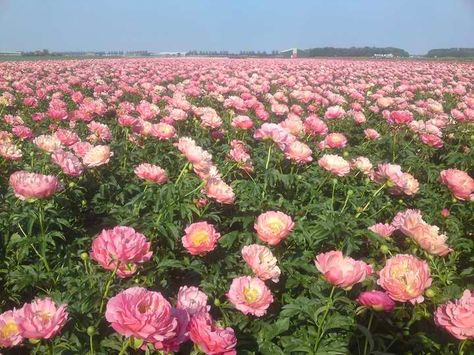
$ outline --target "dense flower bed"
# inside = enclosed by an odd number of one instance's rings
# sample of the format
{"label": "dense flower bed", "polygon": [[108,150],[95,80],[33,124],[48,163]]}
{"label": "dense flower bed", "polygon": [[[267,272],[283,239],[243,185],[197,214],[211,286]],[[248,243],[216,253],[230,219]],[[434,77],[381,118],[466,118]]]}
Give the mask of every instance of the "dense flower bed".
{"label": "dense flower bed", "polygon": [[119,353],[294,354],[468,353],[474,338],[474,186],[473,173],[474,64],[447,62],[321,60],[137,60],[43,61],[0,64],[0,254],[0,345],[5,353],[104,354]]}

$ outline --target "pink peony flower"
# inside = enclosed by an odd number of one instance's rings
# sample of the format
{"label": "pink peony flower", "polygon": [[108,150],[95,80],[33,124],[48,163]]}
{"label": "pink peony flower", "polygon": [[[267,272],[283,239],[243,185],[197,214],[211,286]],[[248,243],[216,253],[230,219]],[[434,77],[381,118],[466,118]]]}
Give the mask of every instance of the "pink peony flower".
{"label": "pink peony flower", "polygon": [[253,126],[254,125],[252,120],[247,116],[237,116],[235,117],[234,117],[231,123],[232,127],[233,127],[246,130],[252,128]]}
{"label": "pink peony flower", "polygon": [[365,175],[370,175],[372,171],[372,164],[368,158],[361,156],[354,159],[351,162],[351,167],[358,169],[360,171]]}
{"label": "pink peony flower", "polygon": [[294,224],[291,217],[281,212],[269,211],[259,215],[255,224],[254,223],[254,227],[260,240],[264,241],[270,245],[276,245],[280,242],[287,237],[294,227]]}
{"label": "pink peony flower", "polygon": [[21,150],[13,144],[9,142],[0,142],[0,156],[5,159],[8,160],[20,160],[23,156],[23,154]]}
{"label": "pink peony flower", "polygon": [[169,302],[158,292],[150,291],[144,288],[138,287],[131,287],[119,293],[108,301],[106,308],[105,317],[115,331],[122,335],[128,337],[132,336],[152,343],[161,343],[167,340],[174,338],[178,332],[178,320],[173,315],[173,311]]}
{"label": "pink peony flower", "polygon": [[310,115],[305,119],[304,124],[305,133],[309,135],[323,135],[327,134],[328,130],[328,128],[324,121],[323,121],[316,116],[314,115]]}
{"label": "pink peony flower", "polygon": [[213,177],[208,179],[205,188],[205,192],[208,197],[214,199],[218,202],[224,204],[230,204],[234,203],[235,199],[235,195],[233,191],[232,187],[225,183],[222,179]]}
{"label": "pink peony flower", "polygon": [[467,290],[465,290],[461,298],[453,302],[449,302],[443,305],[439,306],[435,313],[434,318],[436,324],[442,327],[455,337],[461,340],[467,339],[474,340],[474,292]]}
{"label": "pink peony flower", "polygon": [[347,290],[351,289],[354,284],[364,281],[366,277],[371,275],[373,271],[371,266],[362,261],[352,259],[352,258],[344,256],[341,251],[331,251],[319,254],[314,261],[317,269],[321,272],[326,280],[331,284]]}
{"label": "pink peony flower", "polygon": [[62,187],[57,177],[49,175],[45,175],[23,171],[16,171],[10,177],[9,182],[12,187],[16,197],[22,200],[41,199],[50,197]]}
{"label": "pink peony flower", "polygon": [[394,111],[392,112],[391,112],[388,118],[388,122],[391,124],[395,124],[398,125],[403,124],[407,124],[413,121],[413,115],[411,112],[407,111]]}
{"label": "pink peony flower", "polygon": [[327,135],[323,141],[319,143],[319,147],[320,149],[331,148],[344,148],[347,144],[347,138],[341,133],[331,133]]}
{"label": "pink peony flower", "polygon": [[16,310],[11,311],[11,310],[0,314],[0,347],[11,347],[17,345],[23,341],[23,338],[18,324],[15,318],[15,316],[18,311]]}
{"label": "pink peony flower", "polygon": [[394,310],[396,304],[385,292],[379,291],[367,291],[361,293],[357,299],[357,302],[362,305],[373,309],[377,311],[385,311],[390,312]]}
{"label": "pink peony flower", "polygon": [[446,185],[451,192],[454,196],[456,198],[460,200],[474,201],[474,179],[470,177],[467,173],[461,170],[453,169],[448,169],[440,172],[440,179],[443,184]]}
{"label": "pink peony flower", "polygon": [[81,175],[83,171],[83,166],[79,159],[73,154],[69,152],[62,150],[56,150],[51,156],[52,161],[59,166],[60,166],[64,173],[65,174],[73,177]]}
{"label": "pink peony flower", "polygon": [[325,115],[324,115],[326,119],[339,119],[343,117],[346,113],[344,109],[340,106],[331,106],[326,110]]}
{"label": "pink peony flower", "polygon": [[150,249],[150,244],[144,235],[135,231],[132,227],[122,226],[118,226],[111,229],[105,229],[92,241],[92,250],[90,254],[91,258],[99,263],[105,270],[113,270],[117,269],[117,275],[121,278],[129,277],[137,271],[137,265],[149,261],[153,253]]}
{"label": "pink peony flower", "polygon": [[191,339],[205,354],[212,355],[237,355],[235,349],[237,342],[234,332],[232,328],[222,328],[215,325],[209,313],[201,312],[192,317],[189,324],[189,334]]}
{"label": "pink peony flower", "polygon": [[67,305],[62,305],[58,307],[50,298],[45,298],[43,299],[37,299],[30,303],[25,304],[22,308],[15,312],[14,316],[20,330],[21,335],[25,338],[34,339],[49,339],[58,333],[62,329],[68,318],[68,314],[66,310]]}
{"label": "pink peony flower", "polygon": [[273,301],[273,297],[270,291],[263,281],[258,278],[253,278],[249,276],[243,276],[234,279],[227,294],[226,294],[232,304],[245,315],[250,314],[260,317],[266,314],[268,308]]}
{"label": "pink peony flower", "polygon": [[388,259],[384,267],[379,273],[379,279],[377,282],[388,294],[394,300],[404,302],[410,301],[413,304],[424,302],[423,292],[430,286],[432,281],[429,267],[426,261],[417,258],[411,255],[400,254]]}
{"label": "pink peony flower", "polygon": [[176,308],[184,310],[191,316],[201,312],[209,312],[210,308],[207,304],[208,300],[208,296],[196,287],[190,286],[183,286],[179,289],[177,299]]}
{"label": "pink peony flower", "polygon": [[349,174],[350,170],[350,163],[341,157],[337,155],[324,154],[318,161],[319,166],[333,174],[341,177]]}
{"label": "pink peony flower", "polygon": [[45,151],[51,153],[57,150],[62,148],[62,146],[61,142],[56,136],[50,135],[40,135],[33,140],[33,142],[36,146]]}
{"label": "pink peony flower", "polygon": [[88,142],[78,142],[74,144],[71,147],[74,153],[77,157],[82,158],[93,148],[93,145]]}
{"label": "pink peony flower", "polygon": [[378,223],[368,228],[369,230],[378,235],[385,238],[390,237],[397,228],[394,227],[390,224],[388,224]]}
{"label": "pink peony flower", "polygon": [[376,140],[380,138],[380,134],[374,129],[369,128],[364,130],[364,134],[366,138],[372,140]]}
{"label": "pink peony flower", "polygon": [[256,244],[251,244],[253,245],[244,246],[241,252],[244,259],[249,266],[257,277],[264,281],[270,279],[274,282],[278,282],[281,272],[280,268],[277,265],[277,260],[274,256],[269,248],[265,246]]}
{"label": "pink peony flower", "polygon": [[195,255],[201,255],[213,250],[216,248],[218,239],[220,238],[220,234],[216,232],[214,226],[206,222],[198,222],[190,225],[185,229],[185,234],[182,238],[182,242],[184,247],[190,254]]}
{"label": "pink peony flower", "polygon": [[311,155],[312,153],[311,149],[306,144],[299,141],[294,141],[285,147],[284,153],[286,158],[294,161],[299,164],[303,164],[311,162],[313,159]]}
{"label": "pink peony flower", "polygon": [[55,132],[55,136],[59,139],[62,144],[66,146],[70,146],[80,141],[80,139],[78,135],[74,132],[64,129],[60,128]]}
{"label": "pink peony flower", "polygon": [[176,130],[172,125],[165,123],[161,122],[159,123],[153,124],[150,131],[150,135],[161,140],[167,140],[172,138],[176,136]]}
{"label": "pink peony flower", "polygon": [[100,145],[92,148],[85,154],[83,158],[83,162],[84,166],[88,168],[97,167],[108,163],[112,155],[113,157],[113,152],[111,152],[109,146]]}
{"label": "pink peony flower", "polygon": [[138,165],[134,170],[135,174],[141,179],[159,184],[165,183],[168,179],[167,175],[165,170],[158,166],[146,163]]}

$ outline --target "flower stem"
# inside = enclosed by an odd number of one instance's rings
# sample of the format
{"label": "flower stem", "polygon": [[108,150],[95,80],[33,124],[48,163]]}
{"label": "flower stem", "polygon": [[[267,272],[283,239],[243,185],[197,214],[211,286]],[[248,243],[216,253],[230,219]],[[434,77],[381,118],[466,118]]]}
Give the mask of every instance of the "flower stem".
{"label": "flower stem", "polygon": [[[370,316],[367,328],[368,332],[370,332],[371,324],[372,326],[373,316],[374,312],[370,312]],[[365,339],[364,348],[364,355],[367,355],[368,339],[366,335]]]}
{"label": "flower stem", "polygon": [[117,264],[113,272],[110,276],[108,280],[102,297],[100,306],[99,310],[99,314],[102,314],[105,303],[105,300],[107,296],[112,282],[118,270],[120,264],[121,263],[117,261]]}
{"label": "flower stem", "polygon": [[337,183],[337,179],[334,179],[333,182],[332,192],[331,207],[334,212],[334,204],[335,194],[335,190]]}
{"label": "flower stem", "polygon": [[385,183],[376,191],[374,193],[370,199],[360,212],[357,213],[355,217],[356,218],[360,217],[361,214],[367,210],[367,209],[370,205],[373,200],[380,192],[381,191],[386,187],[386,183]]}
{"label": "flower stem", "polygon": [[93,335],[89,335],[90,352],[90,355],[94,355],[95,354],[94,350],[93,339]]}
{"label": "flower stem", "polygon": [[[270,161],[272,151],[273,147],[272,143],[269,147],[268,151],[267,156],[265,167],[265,171],[266,172],[268,169]],[[267,175],[265,172],[265,180],[264,185],[264,187],[262,193],[262,200],[265,196],[268,180],[267,182]]]}
{"label": "flower stem", "polygon": [[48,263],[46,256],[47,242],[47,238],[44,223],[44,208],[43,203],[40,199],[39,203],[38,212],[38,219],[40,230],[41,244],[40,255],[41,253],[41,258],[48,273],[50,273],[51,269]]}
{"label": "flower stem", "polygon": [[124,341],[122,345],[121,351],[120,351],[119,355],[121,355],[125,354],[127,349],[129,346],[131,341],[131,337],[126,339],[128,340],[126,341]]}
{"label": "flower stem", "polygon": [[459,355],[464,355],[464,347],[467,345],[468,341],[467,339],[466,339],[462,341],[459,346]]}
{"label": "flower stem", "polygon": [[330,293],[329,300],[326,306],[326,308],[320,323],[318,326],[318,330],[316,340],[315,348],[315,352],[317,352],[320,345],[320,342],[324,334],[323,330],[328,313],[333,304],[333,297],[335,289],[335,286],[333,286]]}
{"label": "flower stem", "polygon": [[186,171],[189,165],[189,162],[186,162],[181,171],[175,183],[175,185],[178,185],[179,182]]}

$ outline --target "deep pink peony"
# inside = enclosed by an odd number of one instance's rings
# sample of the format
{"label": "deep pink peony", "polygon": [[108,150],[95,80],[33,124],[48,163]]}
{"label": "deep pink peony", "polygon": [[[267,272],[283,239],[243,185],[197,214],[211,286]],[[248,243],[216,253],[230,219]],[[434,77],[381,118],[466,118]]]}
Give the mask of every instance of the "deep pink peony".
{"label": "deep pink peony", "polygon": [[254,223],[254,227],[260,240],[264,241],[270,245],[275,245],[279,244],[281,240],[285,239],[290,233],[294,227],[294,224],[290,216],[278,211],[269,211],[259,215],[255,224]]}
{"label": "deep pink peony", "polygon": [[364,281],[366,277],[371,275],[373,271],[371,266],[362,261],[356,260],[343,255],[341,251],[329,251],[329,252],[318,254],[314,260],[316,267],[323,275],[326,280],[331,284],[347,290],[351,289],[354,284]]}
{"label": "deep pink peony", "polygon": [[144,288],[138,287],[131,287],[119,293],[108,301],[106,308],[105,317],[115,331],[127,337],[133,336],[151,343],[160,343],[173,338],[177,335],[178,321],[173,315],[173,311],[169,302],[158,292],[150,291]]}
{"label": "deep pink peony", "polygon": [[153,253],[150,249],[150,244],[144,235],[135,231],[132,227],[122,226],[118,226],[111,229],[105,229],[92,241],[92,250],[90,254],[91,258],[99,263],[104,269],[111,270],[117,269],[117,275],[122,278],[128,277],[134,274],[137,270],[137,265],[149,261]]}
{"label": "deep pink peony", "polygon": [[201,255],[211,251],[216,248],[218,239],[220,238],[220,234],[215,230],[214,226],[206,222],[197,222],[188,226],[185,230],[185,234],[182,238],[182,244],[190,254],[195,255]]}
{"label": "deep pink peony", "polygon": [[10,176],[9,182],[12,187],[16,197],[22,200],[40,199],[49,198],[62,187],[57,177],[49,175],[45,175],[23,171],[17,171]]}
{"label": "deep pink peony", "polygon": [[243,276],[234,279],[227,294],[226,294],[230,302],[239,310],[244,314],[251,314],[259,317],[265,315],[269,306],[273,301],[273,297],[271,292],[262,280],[248,276]]}
{"label": "deep pink peony", "polygon": [[402,302],[410,302],[414,304],[423,302],[424,299],[423,294],[426,288],[430,286],[432,281],[429,267],[426,261],[417,258],[411,255],[400,254],[388,259],[384,267],[379,273],[379,279],[377,282],[388,294],[394,300]]}
{"label": "deep pink peony", "polygon": [[209,313],[205,312],[201,312],[192,317],[189,324],[189,334],[191,339],[205,354],[212,355],[237,355],[235,348],[237,344],[237,340],[235,336],[233,328],[222,328],[215,325]]}
{"label": "deep pink peony", "polygon": [[469,339],[474,340],[474,291],[465,290],[461,298],[453,302],[449,302],[439,307],[438,308],[435,313],[434,318],[436,324],[444,328],[455,337],[460,340]]}
{"label": "deep pink peony", "polygon": [[249,266],[257,277],[264,281],[270,279],[274,282],[278,282],[281,272],[280,268],[277,265],[277,260],[274,256],[269,248],[265,246],[256,244],[254,244],[243,247],[241,252],[244,259]]}
{"label": "deep pink peony", "polygon": [[68,319],[68,314],[66,310],[67,305],[62,305],[58,307],[50,298],[45,298],[43,299],[37,299],[30,303],[25,304],[22,308],[15,312],[14,316],[20,330],[21,335],[25,338],[34,339],[49,339],[58,333],[62,328]]}
{"label": "deep pink peony", "polygon": [[367,291],[361,293],[357,299],[357,302],[362,305],[373,309],[377,311],[385,311],[390,312],[394,310],[396,304],[385,292],[379,291]]}

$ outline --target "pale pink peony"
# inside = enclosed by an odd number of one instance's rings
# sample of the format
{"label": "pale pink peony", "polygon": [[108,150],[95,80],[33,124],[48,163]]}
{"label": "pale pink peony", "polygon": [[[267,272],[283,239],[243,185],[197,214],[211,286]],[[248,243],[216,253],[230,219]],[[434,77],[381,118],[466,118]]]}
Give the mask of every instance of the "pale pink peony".
{"label": "pale pink peony", "polygon": [[369,230],[378,235],[385,238],[390,237],[396,229],[395,227],[394,227],[390,224],[389,224],[378,223],[368,228]]}
{"label": "pale pink peony", "polygon": [[83,171],[83,167],[80,161],[73,153],[67,152],[63,150],[56,150],[51,156],[52,161],[59,166],[60,166],[64,173],[65,174],[73,177],[81,175]]}
{"label": "pale pink peony", "polygon": [[411,255],[399,254],[387,260],[384,267],[379,273],[379,278],[377,282],[388,294],[394,300],[402,302],[410,302],[414,304],[423,302],[424,299],[423,294],[426,288],[430,286],[432,281],[429,267],[426,261],[417,258]]}
{"label": "pale pink peony", "polygon": [[84,166],[88,168],[97,167],[108,163],[112,155],[113,157],[113,152],[111,152],[109,146],[100,145],[92,148],[85,154],[83,158],[83,162]]}
{"label": "pale pink peony", "polygon": [[329,252],[318,254],[314,260],[316,267],[323,275],[326,280],[331,284],[347,290],[351,289],[354,284],[364,281],[366,277],[371,275],[373,271],[371,266],[362,261],[356,260],[343,255],[341,251],[329,251]]}
{"label": "pale pink peony", "polygon": [[34,339],[49,339],[58,333],[62,328],[68,319],[68,314],[66,310],[67,305],[62,305],[58,307],[50,298],[45,298],[43,299],[37,299],[30,303],[25,304],[22,308],[15,312],[14,316],[20,330],[21,335],[25,338]]}
{"label": "pale pink peony", "polygon": [[59,139],[62,144],[66,146],[70,146],[74,144],[79,142],[80,140],[79,136],[74,132],[66,129],[59,128],[55,133],[55,136]]}
{"label": "pale pink peony", "polygon": [[453,169],[448,169],[440,172],[440,179],[443,184],[446,185],[451,192],[454,196],[456,198],[460,200],[474,201],[474,179],[469,176],[469,174],[461,170]]}
{"label": "pale pink peony", "polygon": [[232,187],[225,183],[222,179],[213,177],[208,179],[205,188],[205,192],[208,197],[214,199],[218,202],[224,204],[230,204],[234,203],[235,199],[235,195],[233,191]]}
{"label": "pale pink peony", "polygon": [[374,129],[369,128],[364,130],[364,134],[366,138],[372,140],[376,140],[380,138],[380,134]]}
{"label": "pale pink peony", "polygon": [[150,135],[161,140],[167,140],[172,138],[176,136],[176,130],[172,125],[165,123],[161,122],[159,123],[153,124],[150,130]]}
{"label": "pale pink peony", "polygon": [[326,123],[314,115],[310,115],[305,119],[304,124],[305,133],[309,135],[323,135],[327,134],[328,130]]}
{"label": "pale pink peony", "polygon": [[233,329],[229,327],[225,328],[218,327],[213,321],[209,313],[205,312],[201,312],[192,317],[189,324],[189,334],[191,339],[205,354],[212,355],[236,355],[237,353],[235,349],[237,342]]}
{"label": "pale pink peony", "polygon": [[372,164],[368,158],[361,156],[354,159],[351,162],[351,167],[355,168],[362,172],[365,175],[369,175],[371,174],[373,165]]}
{"label": "pale pink peony", "polygon": [[195,255],[201,255],[211,251],[216,248],[218,239],[220,238],[220,234],[215,230],[214,226],[206,222],[197,222],[188,226],[185,230],[185,234],[182,238],[182,243],[184,247],[190,254]]}
{"label": "pale pink peony", "polygon": [[208,300],[208,296],[204,292],[200,291],[197,287],[191,286],[183,286],[179,289],[177,299],[176,308],[184,310],[191,316],[201,312],[209,312],[210,308],[207,304]]}
{"label": "pale pink peony", "polygon": [[465,290],[462,297],[453,302],[449,302],[438,307],[434,316],[435,323],[445,329],[456,338],[462,340],[468,339],[473,340],[474,338],[474,292],[469,290]]}
{"label": "pale pink peony", "polygon": [[294,227],[294,224],[290,216],[278,211],[269,211],[259,215],[255,224],[254,223],[254,227],[260,240],[264,241],[270,245],[276,245],[280,243],[283,239],[287,238],[290,233]]}
{"label": "pale pink peony", "polygon": [[232,304],[245,315],[250,314],[260,317],[266,314],[268,308],[273,301],[273,297],[271,292],[262,280],[248,276],[243,276],[234,279],[227,294],[226,294]]}
{"label": "pale pink peony", "polygon": [[251,244],[253,245],[244,246],[241,252],[244,259],[249,266],[257,277],[264,281],[270,279],[274,282],[278,282],[281,272],[280,268],[277,265],[277,260],[274,256],[269,248],[265,246],[256,244]]}
{"label": "pale pink peony", "polygon": [[133,337],[153,343],[160,343],[173,338],[177,335],[178,321],[173,315],[173,311],[171,305],[159,292],[151,291],[141,287],[131,287],[119,293],[108,301],[106,308],[105,317],[115,331],[124,336],[129,337]]}
{"label": "pale pink peony", "polygon": [[23,153],[22,152],[18,147],[13,144],[9,142],[0,142],[0,156],[5,159],[8,160],[19,160],[23,157]]}
{"label": "pale pink peony", "polygon": [[77,142],[71,146],[72,149],[74,153],[77,157],[82,158],[93,148],[93,145],[88,142]]}
{"label": "pale pink peony", "polygon": [[36,146],[45,151],[51,153],[57,150],[62,148],[62,144],[60,140],[55,136],[51,135],[40,135],[33,140],[33,142]]}
{"label": "pale pink peony", "polygon": [[134,170],[135,174],[141,179],[159,184],[165,183],[168,179],[167,175],[165,170],[158,166],[146,163],[138,165]]}
{"label": "pale pink peony", "polygon": [[347,138],[341,133],[331,133],[327,135],[323,141],[319,143],[319,147],[320,149],[331,148],[344,148],[347,144]]}
{"label": "pale pink peony", "polygon": [[135,231],[132,227],[122,226],[118,226],[111,229],[105,229],[92,241],[92,250],[90,254],[91,258],[99,263],[105,270],[113,270],[117,269],[117,275],[121,278],[129,277],[137,271],[137,265],[149,261],[153,253],[150,249],[150,244],[144,235]]}
{"label": "pale pink peony", "polygon": [[375,291],[366,291],[361,293],[357,299],[357,302],[362,305],[375,310],[376,311],[385,311],[390,312],[394,310],[396,304],[385,292],[379,291],[373,290]]}
{"label": "pale pink peony", "polygon": [[311,162],[313,160],[312,156],[312,152],[308,145],[299,141],[294,141],[285,147],[284,153],[286,158],[294,161],[299,164],[303,164]]}
{"label": "pale pink peony", "polygon": [[339,119],[343,117],[346,113],[344,109],[340,106],[330,106],[326,111],[324,117],[327,119]]}
{"label": "pale pink peony", "polygon": [[15,318],[15,314],[19,311],[15,310],[11,310],[0,314],[0,347],[11,347],[17,345],[23,341],[23,338],[18,324]]}
{"label": "pale pink peony", "polygon": [[49,175],[45,175],[23,171],[16,171],[10,177],[9,182],[12,187],[16,197],[22,200],[41,199],[50,197],[62,187],[57,177]]}
{"label": "pale pink peony", "polygon": [[325,154],[318,161],[319,166],[333,174],[341,177],[349,174],[350,170],[350,163],[343,158],[337,155]]}

